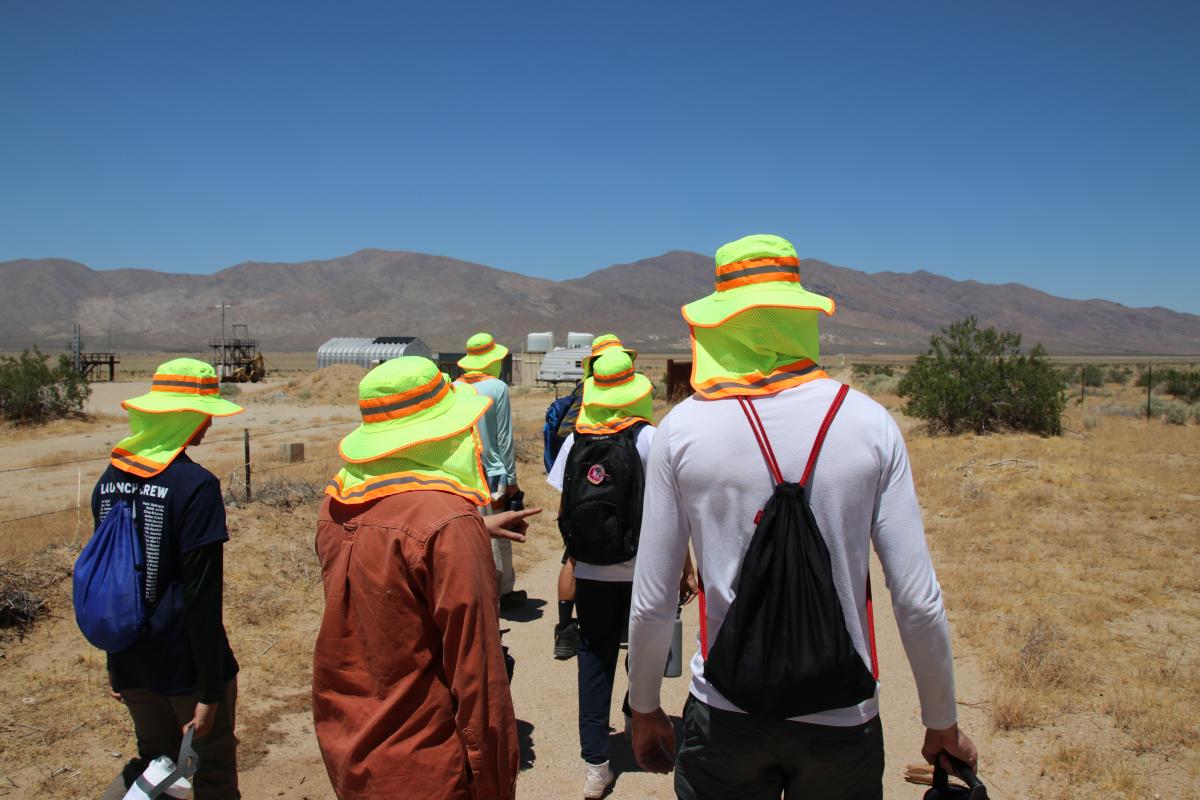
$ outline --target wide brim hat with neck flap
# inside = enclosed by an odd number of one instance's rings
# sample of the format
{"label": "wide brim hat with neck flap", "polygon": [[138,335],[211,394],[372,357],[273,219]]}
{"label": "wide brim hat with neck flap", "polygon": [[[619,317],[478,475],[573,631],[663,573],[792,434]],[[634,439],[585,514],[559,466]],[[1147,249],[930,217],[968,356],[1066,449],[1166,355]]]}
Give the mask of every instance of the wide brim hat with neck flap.
{"label": "wide brim hat with neck flap", "polygon": [[179,358],[161,364],[154,373],[150,392],[122,402],[122,406],[129,414],[131,434],[116,445],[110,455],[110,464],[124,472],[144,478],[153,477],[167,468],[212,417],[231,416],[243,412],[242,407],[219,397],[219,380],[212,365],[190,358]]}
{"label": "wide brim hat with neck flap", "polygon": [[625,347],[619,337],[612,333],[606,333],[594,338],[591,347],[591,353],[582,360],[584,378],[592,376],[592,365],[594,361],[606,352],[613,351],[623,351],[630,356],[631,361],[636,360],[638,354],[635,349]]}
{"label": "wide brim hat with neck flap", "polygon": [[466,354],[456,364],[466,372],[475,372],[482,371],[502,360],[509,354],[508,348],[495,342],[494,338],[491,334],[482,332],[474,335],[469,338],[466,345]]}
{"label": "wide brim hat with neck flap", "polygon": [[715,292],[682,307],[682,313],[688,324],[697,327],[714,327],[751,308],[763,306],[815,311],[830,315],[834,314],[836,305],[833,299],[807,290],[801,285],[799,262],[794,246],[782,237],[766,234],[753,234],[724,245],[716,253]]}
{"label": "wide brim hat with neck flap", "polygon": [[490,399],[478,394],[469,386],[452,384],[431,360],[418,356],[404,356],[387,361],[372,369],[361,381],[359,387],[359,405],[363,423],[340,442],[338,451],[347,462],[360,463],[382,458],[419,444],[449,438],[472,428],[490,405]]}
{"label": "wide brim hat with neck flap", "polygon": [[629,354],[620,349],[611,349],[594,360],[592,376],[584,381],[582,403],[575,428],[577,433],[592,434],[615,433],[641,421],[651,422],[653,410],[652,384],[645,376],[635,371]]}
{"label": "wide brim hat with neck flap", "polygon": [[716,254],[716,291],[682,307],[682,315],[690,326],[693,348],[692,386],[702,399],[772,394],[827,375],[818,366],[819,350],[818,316],[834,314],[836,307],[834,299],[806,290],[800,282],[799,260],[791,243],[779,236],[759,234],[744,237],[721,247]]}

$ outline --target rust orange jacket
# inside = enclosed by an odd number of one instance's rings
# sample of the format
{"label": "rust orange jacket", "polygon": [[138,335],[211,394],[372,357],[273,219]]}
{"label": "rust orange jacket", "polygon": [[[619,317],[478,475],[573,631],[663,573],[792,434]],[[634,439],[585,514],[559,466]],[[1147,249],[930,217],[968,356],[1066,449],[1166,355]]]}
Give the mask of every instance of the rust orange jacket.
{"label": "rust orange jacket", "polygon": [[316,735],[334,789],[340,800],[370,800],[401,797],[416,800],[507,800],[514,797],[519,758],[515,717],[500,645],[494,569],[488,534],[474,506],[462,497],[435,491],[410,491],[351,506],[326,498],[318,518],[316,546],[322,569],[326,605],[314,653],[313,708]]}

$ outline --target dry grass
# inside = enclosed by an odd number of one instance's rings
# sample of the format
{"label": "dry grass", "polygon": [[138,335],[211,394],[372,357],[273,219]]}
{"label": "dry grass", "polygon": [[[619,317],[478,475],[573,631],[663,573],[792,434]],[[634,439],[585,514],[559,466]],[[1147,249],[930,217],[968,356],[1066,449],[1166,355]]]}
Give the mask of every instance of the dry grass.
{"label": "dry grass", "polygon": [[1200,764],[1200,576],[1200,538],[1200,427],[1171,425],[1110,410],[1137,407],[1139,390],[1109,387],[1108,396],[1068,407],[1064,436],[929,437],[916,426],[907,433],[914,475],[925,513],[928,536],[960,649],[975,656],[988,677],[988,707],[996,732],[1032,752],[1030,731],[1064,735],[1066,742],[1044,758],[1044,777],[1036,796],[1072,796],[1084,790],[1107,797],[1191,796]]}

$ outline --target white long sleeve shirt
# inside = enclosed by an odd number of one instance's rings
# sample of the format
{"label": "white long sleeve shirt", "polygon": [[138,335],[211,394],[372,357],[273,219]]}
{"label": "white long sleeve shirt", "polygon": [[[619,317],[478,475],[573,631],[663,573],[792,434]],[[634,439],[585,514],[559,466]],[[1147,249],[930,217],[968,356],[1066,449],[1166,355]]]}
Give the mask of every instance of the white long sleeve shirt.
{"label": "white long sleeve shirt", "polygon": [[[679,404],[658,426],[648,466],[641,538],[635,572],[630,623],[630,703],[637,711],[650,712],[660,706],[659,693],[675,615],[679,576],[690,539],[707,599],[707,647],[712,645],[734,597],[741,564],[755,528],[755,516],[774,491],[770,473],[739,403],[735,399],[707,401],[692,397]],[[811,508],[830,552],[833,576],[853,644],[869,668],[872,662],[866,609],[869,551],[872,542],[882,565],[904,647],[916,680],[924,725],[938,730],[957,722],[951,649],[940,587],[932,568],[904,440],[892,417],[883,407],[859,392],[850,391],[830,428],[812,478]],[[799,481],[820,425],[840,385],[831,379],[821,379],[753,401],[765,427],[786,481]],[[878,715],[878,687],[875,697],[853,706],[796,718],[814,724],[849,726],[866,722]],[[704,679],[703,655],[698,647],[692,659],[691,694],[715,708],[741,712]]]}

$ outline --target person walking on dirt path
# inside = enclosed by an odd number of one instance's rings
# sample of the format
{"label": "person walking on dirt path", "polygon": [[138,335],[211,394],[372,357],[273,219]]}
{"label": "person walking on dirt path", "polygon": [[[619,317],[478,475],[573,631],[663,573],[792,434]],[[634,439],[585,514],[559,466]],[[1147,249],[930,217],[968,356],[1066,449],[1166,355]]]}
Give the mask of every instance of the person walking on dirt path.
{"label": "person walking on dirt path", "polygon": [[[567,660],[575,656],[578,643],[578,625],[573,616],[575,601],[575,565],[565,552],[557,584],[558,608],[558,622],[554,628],[553,654],[557,660]],[[624,351],[632,362],[636,361],[637,351],[624,346],[619,337],[612,333],[606,333],[593,338],[590,355],[582,360],[583,379],[591,378],[593,363],[605,352]],[[580,380],[572,393],[573,401],[559,424],[555,437],[559,444],[559,452],[567,438],[573,434],[582,407],[584,381]]]}
{"label": "person walking on dirt path", "polygon": [[[519,493],[512,433],[512,421],[508,386],[500,377],[503,361],[510,351],[496,342],[490,333],[476,333],[466,343],[466,355],[457,362],[464,372],[457,382],[471,387],[480,395],[493,401],[476,427],[483,442],[484,462],[490,493],[490,502],[484,505],[497,511],[504,510],[508,500]],[[496,571],[496,578],[502,609],[516,608],[524,604],[528,596],[524,590],[516,591],[512,555],[512,542],[504,539],[493,539],[491,544]]]}
{"label": "person walking on dirt path", "polygon": [[[644,376],[635,372],[629,355],[617,349],[596,359],[593,374],[584,381],[584,401],[574,433],[565,440],[546,482],[563,493],[558,522],[570,557],[575,564],[576,605],[579,617],[578,671],[578,719],[581,754],[584,761],[584,798],[601,798],[615,780],[609,764],[609,712],[621,635],[627,622],[640,526],[645,463],[654,437],[652,385]],[[622,705],[628,721],[628,697]]]}
{"label": "person walking on dirt path", "polygon": [[[922,754],[931,761],[945,751],[975,767],[975,744],[958,728],[950,641],[942,595],[931,564],[904,440],[890,413],[871,399],[832,380],[818,366],[818,315],[834,313],[834,301],[801,287],[797,254],[791,244],[778,236],[753,235],[728,244],[716,251],[716,292],[683,307],[693,343],[692,397],[677,405],[659,425],[649,459],[641,543],[633,590],[630,635],[630,690],[636,760],[649,771],[675,771],[674,787],[679,798],[882,798],[883,759],[868,561],[872,544],[882,564],[905,649],[915,677],[926,734]],[[660,686],[675,614],[677,570],[690,541],[695,550],[701,589],[701,628],[678,754],[674,730],[660,703]],[[768,568],[796,564],[779,579]],[[818,613],[821,625],[795,628]],[[794,652],[797,641],[823,643]],[[771,679],[803,674],[804,681]]]}
{"label": "person walking on dirt path", "polygon": [[138,754],[102,794],[102,800],[119,800],[152,760],[161,756],[177,759],[185,731],[191,727],[201,759],[193,781],[196,800],[233,800],[239,797],[235,729],[238,665],[229,644],[223,622],[223,545],[229,538],[219,478],[189,458],[186,448],[200,445],[214,417],[232,416],[244,409],[219,397],[219,381],[211,365],[188,357],[165,362],[157,368],[148,393],[121,403],[129,415],[131,434],[112,449],[110,463],[93,490],[91,504],[96,528],[120,499],[129,504],[145,557],[144,596],[149,617],[145,631],[131,646],[107,656],[109,693],[125,705],[133,722]]}
{"label": "person walking on dirt path", "polygon": [[[316,548],[322,569],[325,607],[313,657],[313,713],[316,736],[335,794],[342,800],[395,797],[417,800],[513,799],[519,762],[516,722],[500,644],[497,592],[488,548],[489,530],[477,509],[492,501],[476,426],[492,401],[463,384],[451,384],[430,359],[410,356],[386,361],[366,375],[358,387],[363,423],[339,443],[345,464],[329,483],[317,523]],[[489,516],[495,535],[505,528],[519,540],[532,510]]]}

